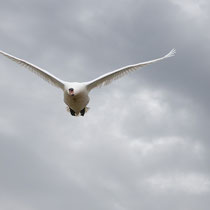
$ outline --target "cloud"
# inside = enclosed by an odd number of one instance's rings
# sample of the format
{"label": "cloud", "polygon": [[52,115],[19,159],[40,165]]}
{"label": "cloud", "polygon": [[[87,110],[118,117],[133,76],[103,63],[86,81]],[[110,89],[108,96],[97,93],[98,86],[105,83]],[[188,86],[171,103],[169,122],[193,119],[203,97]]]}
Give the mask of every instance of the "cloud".
{"label": "cloud", "polygon": [[184,14],[188,16],[190,18],[197,19],[201,20],[207,17],[207,15],[204,8],[205,8],[206,1],[202,0],[197,1],[191,0],[184,1],[184,2],[179,0],[177,1],[172,0],[172,2],[180,7],[180,9],[184,12],[181,14]]}
{"label": "cloud", "polygon": [[165,175],[167,174],[162,175],[160,174],[150,177],[146,180],[151,188],[158,193],[172,193],[170,192],[176,193],[183,192],[191,194],[202,194],[209,193],[210,189],[210,182],[209,177],[206,177],[201,174],[196,174],[190,173],[192,174],[173,174]]}
{"label": "cloud", "polygon": [[134,0],[104,1],[87,0],[54,2],[48,1],[16,1],[10,0],[1,4],[0,13],[0,31],[1,49],[31,62],[68,81],[87,81],[122,66],[155,58],[164,55],[173,47],[177,48],[176,56],[165,61],[148,66],[121,79],[108,86],[91,92],[90,110],[84,118],[73,118],[65,109],[61,92],[22,67],[15,64],[2,57],[0,59],[0,95],[1,99],[0,120],[0,192],[1,196],[0,207],[4,209],[70,209],[111,209],[115,210],[142,209],[208,209],[209,205],[209,106],[209,50],[208,23],[209,3],[205,1],[138,1]]}

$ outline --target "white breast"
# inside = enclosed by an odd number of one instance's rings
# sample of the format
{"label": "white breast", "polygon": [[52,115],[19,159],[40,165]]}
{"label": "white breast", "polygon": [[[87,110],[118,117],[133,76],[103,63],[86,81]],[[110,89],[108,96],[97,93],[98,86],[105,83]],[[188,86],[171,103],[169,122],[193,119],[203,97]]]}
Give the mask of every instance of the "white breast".
{"label": "white breast", "polygon": [[[64,101],[66,105],[76,112],[77,115],[82,109],[84,109],[89,102],[89,98],[88,93],[86,90],[87,89],[81,89],[81,87],[79,92],[74,91],[76,92],[75,96],[70,96],[67,92],[66,90],[64,93]],[[75,89],[76,91],[76,88]]]}

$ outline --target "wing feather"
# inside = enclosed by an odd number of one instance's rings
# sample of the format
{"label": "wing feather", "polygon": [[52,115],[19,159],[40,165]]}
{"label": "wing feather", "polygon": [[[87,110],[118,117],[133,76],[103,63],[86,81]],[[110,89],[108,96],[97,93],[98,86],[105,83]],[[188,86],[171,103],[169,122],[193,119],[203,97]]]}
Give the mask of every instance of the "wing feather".
{"label": "wing feather", "polygon": [[101,87],[109,84],[113,81],[118,79],[128,74],[129,73],[134,71],[141,67],[164,59],[167,58],[171,57],[175,55],[176,51],[175,49],[172,49],[168,54],[160,58],[152,60],[145,62],[135,64],[126,66],[108,73],[105,74],[87,83],[87,87],[89,91],[96,87]]}
{"label": "wing feather", "polygon": [[59,88],[63,89],[64,87],[64,81],[61,80],[56,77],[45,70],[40,68],[39,67],[28,62],[24,60],[18,58],[2,51],[0,51],[0,55],[1,54],[13,61],[25,67],[31,71],[32,72],[36,74],[51,84]]}

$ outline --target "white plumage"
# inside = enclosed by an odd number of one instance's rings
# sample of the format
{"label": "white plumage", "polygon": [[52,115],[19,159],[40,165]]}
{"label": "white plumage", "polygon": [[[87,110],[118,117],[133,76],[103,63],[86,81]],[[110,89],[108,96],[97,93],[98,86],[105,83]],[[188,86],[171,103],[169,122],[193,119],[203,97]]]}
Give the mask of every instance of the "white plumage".
{"label": "white plumage", "polygon": [[89,109],[86,107],[89,102],[89,97],[88,95],[91,90],[96,87],[99,87],[110,84],[112,81],[122,77],[130,72],[137,70],[139,68],[152,63],[174,56],[176,51],[173,48],[168,54],[160,58],[152,60],[131,65],[126,66],[121,68],[105,74],[91,81],[87,82],[80,83],[74,82],[67,82],[60,79],[51,74],[47,71],[36,66],[24,60],[18,58],[2,51],[0,53],[1,54],[15,62],[27,68],[31,71],[35,73],[42,78],[53,85],[63,90],[64,96],[64,101],[68,108],[68,109],[72,115],[77,116],[81,114],[83,117],[85,113]]}

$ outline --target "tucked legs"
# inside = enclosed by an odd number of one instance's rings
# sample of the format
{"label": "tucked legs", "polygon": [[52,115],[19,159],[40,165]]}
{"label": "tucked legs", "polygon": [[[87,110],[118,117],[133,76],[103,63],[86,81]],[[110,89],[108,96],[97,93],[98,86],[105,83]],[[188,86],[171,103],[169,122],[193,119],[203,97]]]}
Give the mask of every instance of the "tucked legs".
{"label": "tucked legs", "polygon": [[75,116],[75,114],[74,110],[73,110],[69,107],[71,115],[74,116]]}
{"label": "tucked legs", "polygon": [[80,112],[82,117],[83,115],[84,117],[85,111],[85,109],[87,108],[82,109]]}

